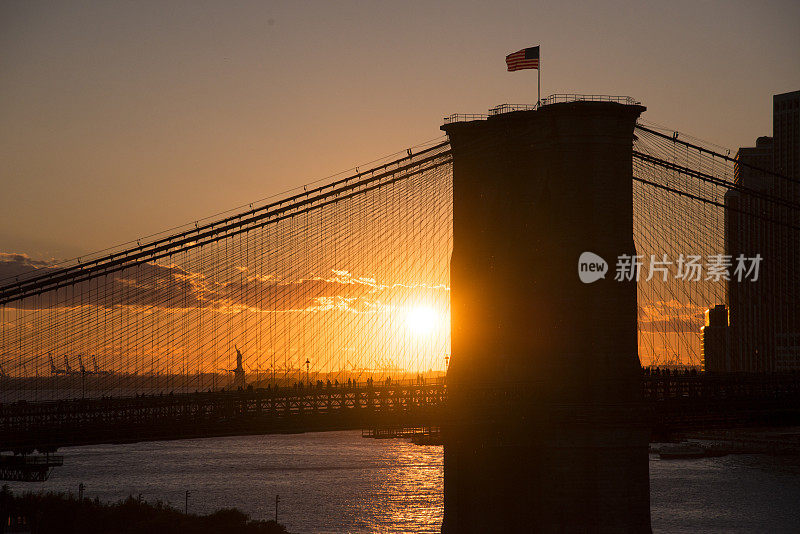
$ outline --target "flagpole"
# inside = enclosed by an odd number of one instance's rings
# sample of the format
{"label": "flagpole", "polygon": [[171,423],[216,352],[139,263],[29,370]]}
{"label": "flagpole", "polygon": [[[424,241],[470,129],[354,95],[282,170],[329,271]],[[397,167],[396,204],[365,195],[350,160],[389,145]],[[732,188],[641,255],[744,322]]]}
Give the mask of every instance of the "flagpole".
{"label": "flagpole", "polygon": [[537,73],[537,110],[540,106],[541,100],[541,68],[542,64],[541,53],[541,47],[539,47],[539,55]]}

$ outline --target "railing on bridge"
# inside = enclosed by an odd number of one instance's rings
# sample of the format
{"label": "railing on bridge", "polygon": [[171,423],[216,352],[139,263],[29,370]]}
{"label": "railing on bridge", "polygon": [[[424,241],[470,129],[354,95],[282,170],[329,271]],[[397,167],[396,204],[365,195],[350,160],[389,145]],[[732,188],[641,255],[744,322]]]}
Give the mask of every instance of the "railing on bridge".
{"label": "railing on bridge", "polygon": [[609,95],[573,94],[554,94],[546,97],[536,104],[501,104],[489,109],[487,114],[465,114],[455,113],[443,118],[444,124],[480,120],[486,120],[487,118],[504,114],[522,111],[533,111],[541,107],[557,103],[586,101],[591,102],[610,102],[628,105],[640,105],[639,101],[629,96]]}
{"label": "railing on bridge", "polygon": [[508,113],[520,111],[532,111],[537,109],[539,105],[535,104],[531,105],[527,104],[502,104],[489,109],[488,116],[494,116],[503,114]]}
{"label": "railing on bridge", "polygon": [[145,396],[129,398],[112,397],[55,401],[40,403],[17,402],[0,406],[0,450],[11,450],[17,452],[52,451],[60,447],[104,443],[117,443],[216,436],[359,429],[384,424],[429,426],[441,419],[440,411],[444,405],[446,388],[441,381],[412,382],[407,384],[385,383],[365,386],[343,385],[336,387],[306,388],[290,387]]}
{"label": "railing on bridge", "polygon": [[593,102],[610,102],[628,105],[640,105],[640,102],[630,96],[610,95],[573,94],[554,94],[542,99],[541,104],[543,106],[559,103],[584,101]]}
{"label": "railing on bridge", "polygon": [[[105,398],[37,403],[19,402],[0,406],[0,450],[49,452],[64,446],[217,436],[354,429],[371,429],[365,433],[371,437],[387,437],[412,432],[408,429],[439,427],[444,421],[448,392],[447,384],[410,382],[405,384],[385,383],[363,387],[279,388],[122,398]],[[636,409],[642,424],[661,434],[685,430],[735,426],[796,423],[800,417],[800,373],[762,375],[648,374],[642,376],[643,404]],[[544,402],[535,383],[474,386],[467,390],[475,410],[460,416],[473,420],[489,417],[496,421],[498,412],[510,418],[536,412],[577,424],[615,419],[622,409],[614,405],[596,406],[588,412],[583,404],[555,404]]]}
{"label": "railing on bridge", "polygon": [[488,115],[486,114],[463,114],[455,113],[448,116],[444,117],[444,123],[447,124],[459,122],[466,122],[476,120],[483,120],[487,119]]}

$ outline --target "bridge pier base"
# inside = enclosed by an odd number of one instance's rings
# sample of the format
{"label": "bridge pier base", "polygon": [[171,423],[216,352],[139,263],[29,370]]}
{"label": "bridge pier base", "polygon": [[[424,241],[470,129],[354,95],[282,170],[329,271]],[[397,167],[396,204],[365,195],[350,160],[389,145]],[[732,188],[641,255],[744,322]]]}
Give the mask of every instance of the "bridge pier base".
{"label": "bridge pier base", "polygon": [[[618,255],[636,255],[633,240],[632,155],[633,127],[644,107],[610,102],[572,102],[546,106],[538,110],[507,113],[482,120],[443,125],[453,149],[454,242],[451,271],[452,354],[448,374],[448,417],[443,425],[445,496],[443,533],[502,532],[650,532],[647,416],[643,414],[636,328],[636,282],[613,280]],[[606,276],[585,284],[579,277],[579,257],[589,251],[606,261]]]}
{"label": "bridge pier base", "polygon": [[[445,458],[446,514],[443,532],[650,532],[648,449],[649,428],[632,426],[630,414],[619,414],[617,421],[606,420],[601,426],[577,422],[574,417],[527,418],[528,432],[511,431],[509,420],[499,425],[488,424],[449,426],[445,432]],[[595,408],[586,406],[587,413]],[[576,412],[584,411],[578,406]]]}

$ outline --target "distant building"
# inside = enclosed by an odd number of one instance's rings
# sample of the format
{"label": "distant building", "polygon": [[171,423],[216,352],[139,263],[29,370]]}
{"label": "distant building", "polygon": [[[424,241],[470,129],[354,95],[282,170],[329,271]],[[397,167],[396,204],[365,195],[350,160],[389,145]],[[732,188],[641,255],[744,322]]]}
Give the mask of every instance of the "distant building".
{"label": "distant building", "polygon": [[734,177],[736,183],[749,187],[753,187],[764,190],[770,187],[772,178],[771,170],[772,171],[774,155],[774,137],[763,136],[757,138],[755,147],[745,147],[739,148],[736,159],[740,162],[747,165],[736,165],[734,169]]}
{"label": "distant building", "polygon": [[768,310],[773,291],[775,274],[773,260],[775,256],[775,238],[779,231],[769,220],[775,217],[775,205],[746,192],[754,191],[760,194],[770,194],[774,177],[771,173],[774,141],[772,137],[758,137],[755,147],[739,148],[734,169],[734,182],[743,188],[744,192],[730,190],[725,197],[725,253],[735,259],[741,254],[749,258],[759,254],[765,259],[761,266],[758,282],[732,280],[728,283],[727,300],[731,329],[730,366],[729,371],[766,371],[763,359],[757,356],[774,352],[774,334]]}
{"label": "distant building", "polygon": [[729,344],[728,311],[725,305],[719,304],[705,311],[705,325],[702,329],[702,341],[701,348],[705,372],[731,372],[733,368],[730,356]]}
{"label": "distant building", "polygon": [[[727,298],[730,331],[729,346],[730,371],[761,372],[800,369],[800,352],[797,341],[800,334],[800,248],[800,209],[786,205],[792,203],[800,205],[800,188],[796,182],[800,175],[800,91],[773,96],[773,137],[758,137],[755,147],[740,147],[736,157],[734,180],[742,191],[729,191],[725,197],[725,252],[735,259],[740,253],[749,258],[759,254],[762,258],[758,282],[731,280],[728,284]],[[763,199],[760,195],[781,199],[778,203]]]}
{"label": "distant building", "polygon": [[789,177],[800,178],[800,90],[773,96],[773,135],[775,142],[773,163],[775,172]]}
{"label": "distant building", "polygon": [[[800,370],[800,276],[800,208],[780,208],[780,220],[785,221],[795,228],[784,229],[777,244],[779,251],[778,258],[779,266],[783,271],[776,289],[782,297],[782,304],[776,311],[775,319],[776,343],[775,370]],[[800,90],[773,96],[773,170],[777,173],[795,180],[780,180],[776,189],[782,198],[790,199],[797,207],[800,203],[800,133]]]}

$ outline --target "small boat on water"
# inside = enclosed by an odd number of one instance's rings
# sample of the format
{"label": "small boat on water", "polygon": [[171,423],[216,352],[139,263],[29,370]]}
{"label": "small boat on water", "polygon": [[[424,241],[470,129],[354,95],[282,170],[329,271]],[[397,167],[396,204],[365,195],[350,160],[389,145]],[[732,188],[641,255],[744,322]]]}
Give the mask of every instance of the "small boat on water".
{"label": "small boat on water", "polygon": [[431,434],[416,434],[411,437],[411,442],[417,445],[441,445],[443,444],[441,436],[439,433],[433,433]]}
{"label": "small boat on water", "polygon": [[659,451],[659,457],[662,459],[695,459],[709,456],[709,451],[701,445],[694,443],[680,443],[662,446]]}

